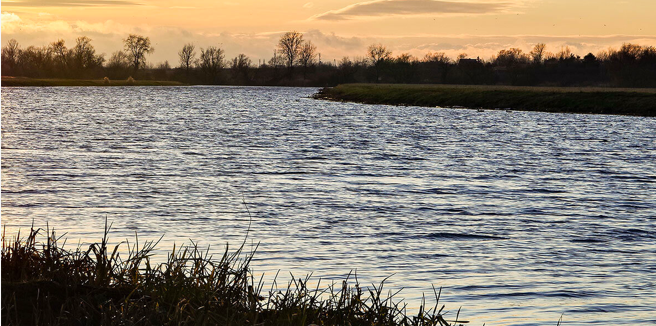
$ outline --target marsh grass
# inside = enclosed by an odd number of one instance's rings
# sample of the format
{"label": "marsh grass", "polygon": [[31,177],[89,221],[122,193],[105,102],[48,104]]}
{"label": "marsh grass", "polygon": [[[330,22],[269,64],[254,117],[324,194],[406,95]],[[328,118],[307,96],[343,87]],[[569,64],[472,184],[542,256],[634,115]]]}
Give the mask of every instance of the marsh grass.
{"label": "marsh grass", "polygon": [[404,301],[394,299],[398,292],[391,292],[384,289],[385,280],[365,288],[360,285],[355,274],[350,274],[343,282],[321,286],[321,279],[311,288],[311,276],[292,278],[287,284],[280,287],[275,279],[265,292],[263,278],[256,279],[249,267],[255,251],[244,251],[244,245],[233,250],[226,249],[218,260],[211,256],[208,249],[203,251],[195,244],[173,248],[164,263],[155,264],[150,260],[159,241],[140,242],[136,234],[133,242],[125,241],[112,247],[109,240],[111,226],[106,225],[101,242],[66,250],[64,241],[48,228],[44,230],[32,228],[24,238],[19,232],[12,240],[2,234],[2,325],[312,325],[436,325],[443,326],[467,323],[459,320],[446,321],[444,307],[439,305],[441,290],[433,290],[438,303],[429,308],[423,299],[417,314],[408,315]]}
{"label": "marsh grass", "polygon": [[488,86],[480,85],[418,85],[396,84],[345,84],[330,88],[323,88],[314,98],[375,104],[457,107],[495,109],[508,109],[532,111],[579,113],[636,115],[641,116],[656,116],[656,89],[636,89],[561,87]]}

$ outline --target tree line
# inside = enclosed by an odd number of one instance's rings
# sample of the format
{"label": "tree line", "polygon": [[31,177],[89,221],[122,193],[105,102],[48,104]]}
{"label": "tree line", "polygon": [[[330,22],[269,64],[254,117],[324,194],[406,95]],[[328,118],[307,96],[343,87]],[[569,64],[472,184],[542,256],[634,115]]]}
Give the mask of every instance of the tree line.
{"label": "tree line", "polygon": [[256,64],[244,53],[227,60],[225,51],[216,45],[198,49],[193,43],[185,44],[178,53],[178,64],[174,68],[166,61],[157,65],[147,62],[146,57],[154,50],[148,37],[131,34],[123,40],[124,48],[111,54],[108,59],[97,53],[87,36],[78,37],[73,47],[68,48],[62,39],[41,47],[31,46],[23,48],[12,38],[2,49],[2,74],[8,76],[21,76],[39,78],[75,78],[92,79],[96,78],[123,79],[131,77],[138,79],[173,80],[194,84],[328,86],[344,83],[415,83],[571,86],[656,87],[656,47],[625,43],[618,49],[609,49],[596,54],[589,53],[582,57],[572,52],[569,47],[564,47],[555,52],[549,52],[543,43],[536,44],[529,53],[517,48],[504,49],[489,59],[471,58],[464,53],[453,59],[442,52],[428,52],[422,59],[406,53],[395,55],[383,44],[371,44],[362,57],[351,58],[345,57],[338,61],[321,62],[316,46],[301,33],[294,31],[281,36],[271,58]]}

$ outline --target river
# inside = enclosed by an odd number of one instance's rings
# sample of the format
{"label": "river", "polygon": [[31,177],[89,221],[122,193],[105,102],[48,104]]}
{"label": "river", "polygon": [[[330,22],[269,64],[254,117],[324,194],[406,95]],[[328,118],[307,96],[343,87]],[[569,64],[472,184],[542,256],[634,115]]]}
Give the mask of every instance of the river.
{"label": "river", "polygon": [[556,325],[562,314],[564,325],[641,325],[656,324],[656,119],[643,117],[409,107],[330,102],[310,99],[316,88],[234,87],[88,87],[2,88],[2,224],[10,235],[20,228],[48,225],[68,234],[69,244],[100,239],[105,218],[113,223],[112,238],[118,241],[139,234],[140,239],[156,239],[163,235],[162,252],[190,239],[219,253],[227,243],[237,247],[248,233],[248,247],[260,242],[252,267],[256,275],[314,273],[315,279],[338,280],[355,270],[361,283],[379,282],[389,275],[388,289],[399,289],[411,308],[419,304],[422,293],[432,295],[432,285],[442,288],[442,300],[453,315],[462,306],[461,317],[477,325]]}

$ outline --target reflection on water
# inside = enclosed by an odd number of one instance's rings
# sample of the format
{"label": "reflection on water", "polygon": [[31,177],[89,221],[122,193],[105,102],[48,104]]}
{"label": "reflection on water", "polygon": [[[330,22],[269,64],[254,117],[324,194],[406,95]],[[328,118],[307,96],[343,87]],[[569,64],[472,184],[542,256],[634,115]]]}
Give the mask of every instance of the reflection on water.
{"label": "reflection on water", "polygon": [[443,301],[477,325],[554,325],[562,313],[566,324],[648,324],[655,323],[656,283],[656,118],[630,117],[380,106],[318,101],[306,98],[316,89],[214,87],[150,88],[2,88],[2,223],[9,233],[31,224],[55,226],[72,240],[98,240],[105,217],[114,222],[114,239],[119,241],[139,231],[140,238],[154,239],[165,233],[161,249],[193,239],[220,252],[225,243],[240,244],[250,221],[243,199],[252,213],[251,240],[261,242],[253,267],[256,273],[274,274],[279,269],[331,279],[340,278],[356,268],[361,283],[377,282],[390,275],[391,288],[405,287],[402,296],[417,304],[422,292],[432,293],[431,284],[444,287]]}

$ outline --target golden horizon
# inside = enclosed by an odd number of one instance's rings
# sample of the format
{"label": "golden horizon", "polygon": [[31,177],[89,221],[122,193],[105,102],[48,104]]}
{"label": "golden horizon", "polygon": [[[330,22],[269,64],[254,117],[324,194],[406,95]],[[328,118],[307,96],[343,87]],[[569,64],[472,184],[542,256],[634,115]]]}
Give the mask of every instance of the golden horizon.
{"label": "golden horizon", "polygon": [[217,46],[224,48],[228,57],[244,53],[256,61],[270,58],[278,37],[286,31],[297,30],[314,42],[325,60],[338,60],[344,56],[364,56],[366,47],[373,43],[385,43],[395,54],[408,53],[420,57],[430,51],[443,52],[454,58],[462,52],[474,57],[488,58],[502,49],[513,47],[527,50],[536,43],[545,43],[553,53],[568,45],[576,54],[596,53],[609,47],[618,47],[623,43],[656,44],[656,23],[650,16],[656,10],[656,2],[644,0],[622,1],[578,1],[574,3],[562,0],[545,1],[537,0],[395,0],[313,2],[289,0],[267,3],[256,1],[222,1],[192,0],[183,2],[167,0],[15,0],[2,2],[2,44],[13,38],[24,46],[42,46],[63,38],[70,47],[78,36],[89,36],[98,51],[107,55],[122,48],[122,41],[130,32],[150,37],[156,50],[148,57],[151,62],[177,62],[177,51],[186,43],[193,43],[200,47]]}

